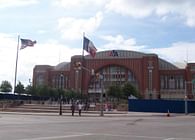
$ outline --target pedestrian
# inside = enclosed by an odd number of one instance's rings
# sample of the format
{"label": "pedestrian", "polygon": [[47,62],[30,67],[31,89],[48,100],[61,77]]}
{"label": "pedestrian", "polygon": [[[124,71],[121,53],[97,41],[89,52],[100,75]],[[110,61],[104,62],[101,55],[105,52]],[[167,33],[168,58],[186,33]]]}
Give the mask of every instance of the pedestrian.
{"label": "pedestrian", "polygon": [[74,116],[75,108],[75,103],[73,101],[71,105],[72,116]]}
{"label": "pedestrian", "polygon": [[79,116],[81,116],[82,106],[82,104],[80,103],[78,104]]}

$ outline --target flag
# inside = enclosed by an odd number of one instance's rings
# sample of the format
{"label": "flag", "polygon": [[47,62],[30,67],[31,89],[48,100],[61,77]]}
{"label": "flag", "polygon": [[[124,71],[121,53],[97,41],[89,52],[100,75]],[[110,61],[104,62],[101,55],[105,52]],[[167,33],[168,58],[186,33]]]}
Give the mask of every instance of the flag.
{"label": "flag", "polygon": [[36,45],[36,41],[37,40],[33,41],[29,39],[21,39],[21,48],[19,49],[23,49],[27,47],[33,47],[34,45],[35,43]]}
{"label": "flag", "polygon": [[96,53],[97,50],[92,41],[91,42],[88,38],[84,37],[83,45],[83,49],[89,53],[91,53],[89,54],[93,57],[95,57]]}

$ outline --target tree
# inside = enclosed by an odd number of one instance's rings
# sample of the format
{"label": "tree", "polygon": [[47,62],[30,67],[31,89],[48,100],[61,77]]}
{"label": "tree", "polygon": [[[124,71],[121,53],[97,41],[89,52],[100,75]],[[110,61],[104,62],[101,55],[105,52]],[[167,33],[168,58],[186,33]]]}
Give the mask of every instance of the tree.
{"label": "tree", "polygon": [[121,87],[118,85],[113,85],[109,87],[107,91],[107,96],[110,97],[110,101],[112,102],[114,110],[116,108],[119,103],[120,97],[121,99],[122,92]]}
{"label": "tree", "polygon": [[109,87],[107,93],[108,96],[114,99],[118,99],[118,102],[121,97],[122,93],[121,87],[118,85],[113,85]]}
{"label": "tree", "polygon": [[36,88],[32,87],[34,86],[28,85],[25,89],[25,94],[31,95],[35,95],[36,93]]}
{"label": "tree", "polygon": [[134,86],[129,82],[128,82],[124,84],[122,88],[123,93],[123,97],[126,99],[130,96],[132,95],[138,98],[140,98],[140,96],[135,86]]}
{"label": "tree", "polygon": [[59,96],[58,97],[59,93],[58,95],[58,90],[55,88],[49,88],[49,91],[48,96],[52,98],[58,98]]}
{"label": "tree", "polygon": [[16,85],[15,90],[14,92],[20,94],[25,92],[24,85],[19,81],[20,82]]}
{"label": "tree", "polygon": [[64,97],[68,100],[76,99],[76,92],[75,92],[72,90],[67,90],[64,95],[66,96]]}
{"label": "tree", "polygon": [[11,92],[12,91],[12,87],[11,83],[5,80],[4,82],[3,80],[0,86],[0,91],[3,92]]}

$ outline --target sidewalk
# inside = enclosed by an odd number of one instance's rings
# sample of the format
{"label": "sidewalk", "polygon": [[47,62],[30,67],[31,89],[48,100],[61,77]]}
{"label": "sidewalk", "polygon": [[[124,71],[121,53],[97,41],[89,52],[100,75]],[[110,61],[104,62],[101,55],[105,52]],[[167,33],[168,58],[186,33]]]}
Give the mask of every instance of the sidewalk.
{"label": "sidewalk", "polygon": [[[154,116],[159,117],[166,117],[166,113],[156,113],[140,112],[133,112],[117,111],[110,111],[108,112],[102,112],[104,113],[103,117],[156,117]],[[22,115],[36,115],[55,116],[59,116],[59,113],[48,113],[42,112],[44,113],[36,112],[12,112],[0,111],[0,114],[13,114],[17,115],[15,114]],[[100,115],[100,111],[83,111],[81,117],[101,117]],[[62,116],[71,116],[71,112],[64,112],[63,111]],[[74,116],[72,117],[76,116],[75,117],[79,116],[78,112],[76,111]],[[171,114],[171,116],[180,116],[177,114]],[[182,115],[184,114],[179,114]]]}

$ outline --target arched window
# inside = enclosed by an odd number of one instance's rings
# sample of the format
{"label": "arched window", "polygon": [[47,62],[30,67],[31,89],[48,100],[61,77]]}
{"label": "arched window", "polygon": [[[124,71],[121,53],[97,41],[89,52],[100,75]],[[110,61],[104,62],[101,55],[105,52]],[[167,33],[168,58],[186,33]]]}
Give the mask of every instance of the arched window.
{"label": "arched window", "polygon": [[[110,66],[105,67],[96,72],[97,73],[101,74],[103,77],[103,90],[105,91],[107,89],[112,85],[122,85],[127,81],[131,83],[136,87],[138,88],[138,82],[136,80],[135,76],[131,71],[124,67],[114,65],[110,65]],[[88,92],[91,93],[97,93],[101,92],[101,88],[102,88],[99,81],[93,77],[92,78],[90,81]]]}

